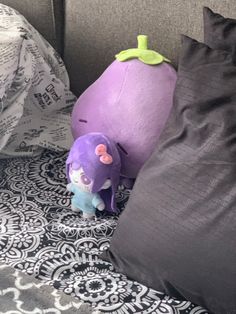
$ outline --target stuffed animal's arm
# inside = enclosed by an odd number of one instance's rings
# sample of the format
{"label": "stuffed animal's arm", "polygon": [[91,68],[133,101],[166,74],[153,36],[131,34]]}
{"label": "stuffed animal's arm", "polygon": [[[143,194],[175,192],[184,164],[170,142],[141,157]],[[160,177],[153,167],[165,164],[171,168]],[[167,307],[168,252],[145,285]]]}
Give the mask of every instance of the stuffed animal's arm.
{"label": "stuffed animal's arm", "polygon": [[68,191],[73,192],[73,185],[74,184],[70,183],[69,184],[68,183],[66,187]]}
{"label": "stuffed animal's arm", "polygon": [[93,206],[99,210],[99,211],[103,211],[105,208],[105,204],[102,199],[99,195],[100,194],[95,194],[95,196],[93,198],[92,202]]}
{"label": "stuffed animal's arm", "polygon": [[99,211],[103,211],[105,208],[105,204],[102,200],[102,204],[101,202],[97,207],[97,208]]}

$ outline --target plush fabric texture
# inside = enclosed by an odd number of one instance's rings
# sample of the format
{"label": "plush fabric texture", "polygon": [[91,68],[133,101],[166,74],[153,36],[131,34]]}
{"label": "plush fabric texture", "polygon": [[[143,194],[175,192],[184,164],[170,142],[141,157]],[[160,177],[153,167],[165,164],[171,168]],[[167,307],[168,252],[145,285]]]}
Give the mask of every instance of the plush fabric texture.
{"label": "plush fabric texture", "polygon": [[157,65],[148,65],[136,59],[132,59],[124,62],[114,61],[106,70],[99,79],[86,90],[77,101],[72,113],[72,131],[74,139],[91,132],[101,132],[117,143],[121,158],[121,174],[126,177],[135,178],[143,164],[150,156],[153,151],[169,115],[173,101],[173,96],[176,80],[176,72],[170,64],[165,62]]}
{"label": "plush fabric texture", "polygon": [[141,171],[138,177],[126,209],[120,218],[119,223],[111,242],[110,250],[103,257],[112,262],[116,269],[150,287],[157,289],[175,297],[186,299],[205,307],[214,314],[232,314],[236,312],[236,252],[235,248],[236,226],[235,204],[236,200],[236,90],[236,68],[229,53],[210,49],[207,45],[183,36],[182,49],[179,62],[178,76],[174,99],[174,106],[169,119],[160,139],[159,145]]}
{"label": "plush fabric texture", "polygon": [[212,48],[217,49],[225,50],[231,53],[235,63],[236,61],[236,19],[226,18],[219,14],[214,12],[210,9],[208,7],[204,7],[203,11],[204,19],[204,42]]}

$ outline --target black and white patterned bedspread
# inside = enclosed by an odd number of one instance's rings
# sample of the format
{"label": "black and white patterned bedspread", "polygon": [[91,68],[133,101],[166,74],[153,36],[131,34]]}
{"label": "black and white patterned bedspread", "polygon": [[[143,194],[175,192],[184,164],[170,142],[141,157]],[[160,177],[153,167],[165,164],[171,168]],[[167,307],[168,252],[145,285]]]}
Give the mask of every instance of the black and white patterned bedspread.
{"label": "black and white patterned bedspread", "polygon": [[[66,153],[53,153],[49,151],[45,151],[42,156],[31,158],[18,158],[6,160],[0,160],[0,257],[1,261],[35,277],[48,282],[56,288],[69,295],[92,305],[92,313],[115,313],[119,314],[136,313],[157,313],[206,314],[207,311],[188,302],[178,301],[146,287],[136,282],[129,280],[122,274],[114,272],[112,265],[99,259],[99,254],[109,246],[109,242],[117,223],[117,217],[100,216],[96,221],[86,221],[77,214],[70,211],[70,194],[66,191],[65,164]],[[121,208],[125,207],[130,191],[120,187],[117,197]]]}

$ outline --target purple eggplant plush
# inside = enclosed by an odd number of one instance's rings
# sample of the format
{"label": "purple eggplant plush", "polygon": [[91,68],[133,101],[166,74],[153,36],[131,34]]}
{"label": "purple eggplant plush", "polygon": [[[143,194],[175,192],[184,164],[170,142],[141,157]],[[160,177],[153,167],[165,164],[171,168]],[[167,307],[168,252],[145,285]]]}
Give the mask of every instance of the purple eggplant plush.
{"label": "purple eggplant plush", "polygon": [[100,132],[105,134],[115,142],[120,153],[121,159],[121,174],[128,178],[136,178],[137,174],[144,163],[149,157],[153,151],[171,110],[174,90],[176,81],[176,71],[165,57],[154,51],[147,49],[147,36],[141,35],[138,38],[138,48],[131,49],[123,51],[116,55],[116,59],[105,71],[80,97],[74,107],[72,114],[72,132],[75,139],[82,135],[92,132]]}

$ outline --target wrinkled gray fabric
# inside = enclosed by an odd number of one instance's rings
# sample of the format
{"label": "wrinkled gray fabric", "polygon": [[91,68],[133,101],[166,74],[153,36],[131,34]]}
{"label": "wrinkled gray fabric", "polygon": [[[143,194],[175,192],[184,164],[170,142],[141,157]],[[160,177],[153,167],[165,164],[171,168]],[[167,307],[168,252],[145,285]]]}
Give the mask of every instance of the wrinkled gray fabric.
{"label": "wrinkled gray fabric", "polygon": [[75,313],[84,314],[91,314],[92,310],[90,306],[60,292],[47,284],[35,279],[31,276],[25,274],[4,264],[0,263],[0,314],[15,314],[34,313],[41,314],[45,313],[56,314],[71,314]]}
{"label": "wrinkled gray fabric", "polygon": [[236,314],[236,253],[235,249],[236,227],[235,205],[236,201],[236,143],[235,139],[236,119],[236,69],[231,55],[223,51],[212,50],[207,46],[187,37],[183,37],[183,46],[179,64],[178,77],[176,85],[173,108],[166,126],[160,138],[158,146],[139,174],[126,209],[119,219],[118,226],[112,238],[110,250],[105,258],[113,263],[116,269],[131,278],[179,299],[185,299],[204,307],[214,314]]}
{"label": "wrinkled gray fabric", "polygon": [[[224,17],[216,12],[214,12],[209,8],[205,7],[203,11],[204,15],[204,42],[213,49],[217,49],[227,51],[233,56],[234,62],[236,65],[236,19],[235,19]],[[235,17],[236,18],[236,14]]]}

